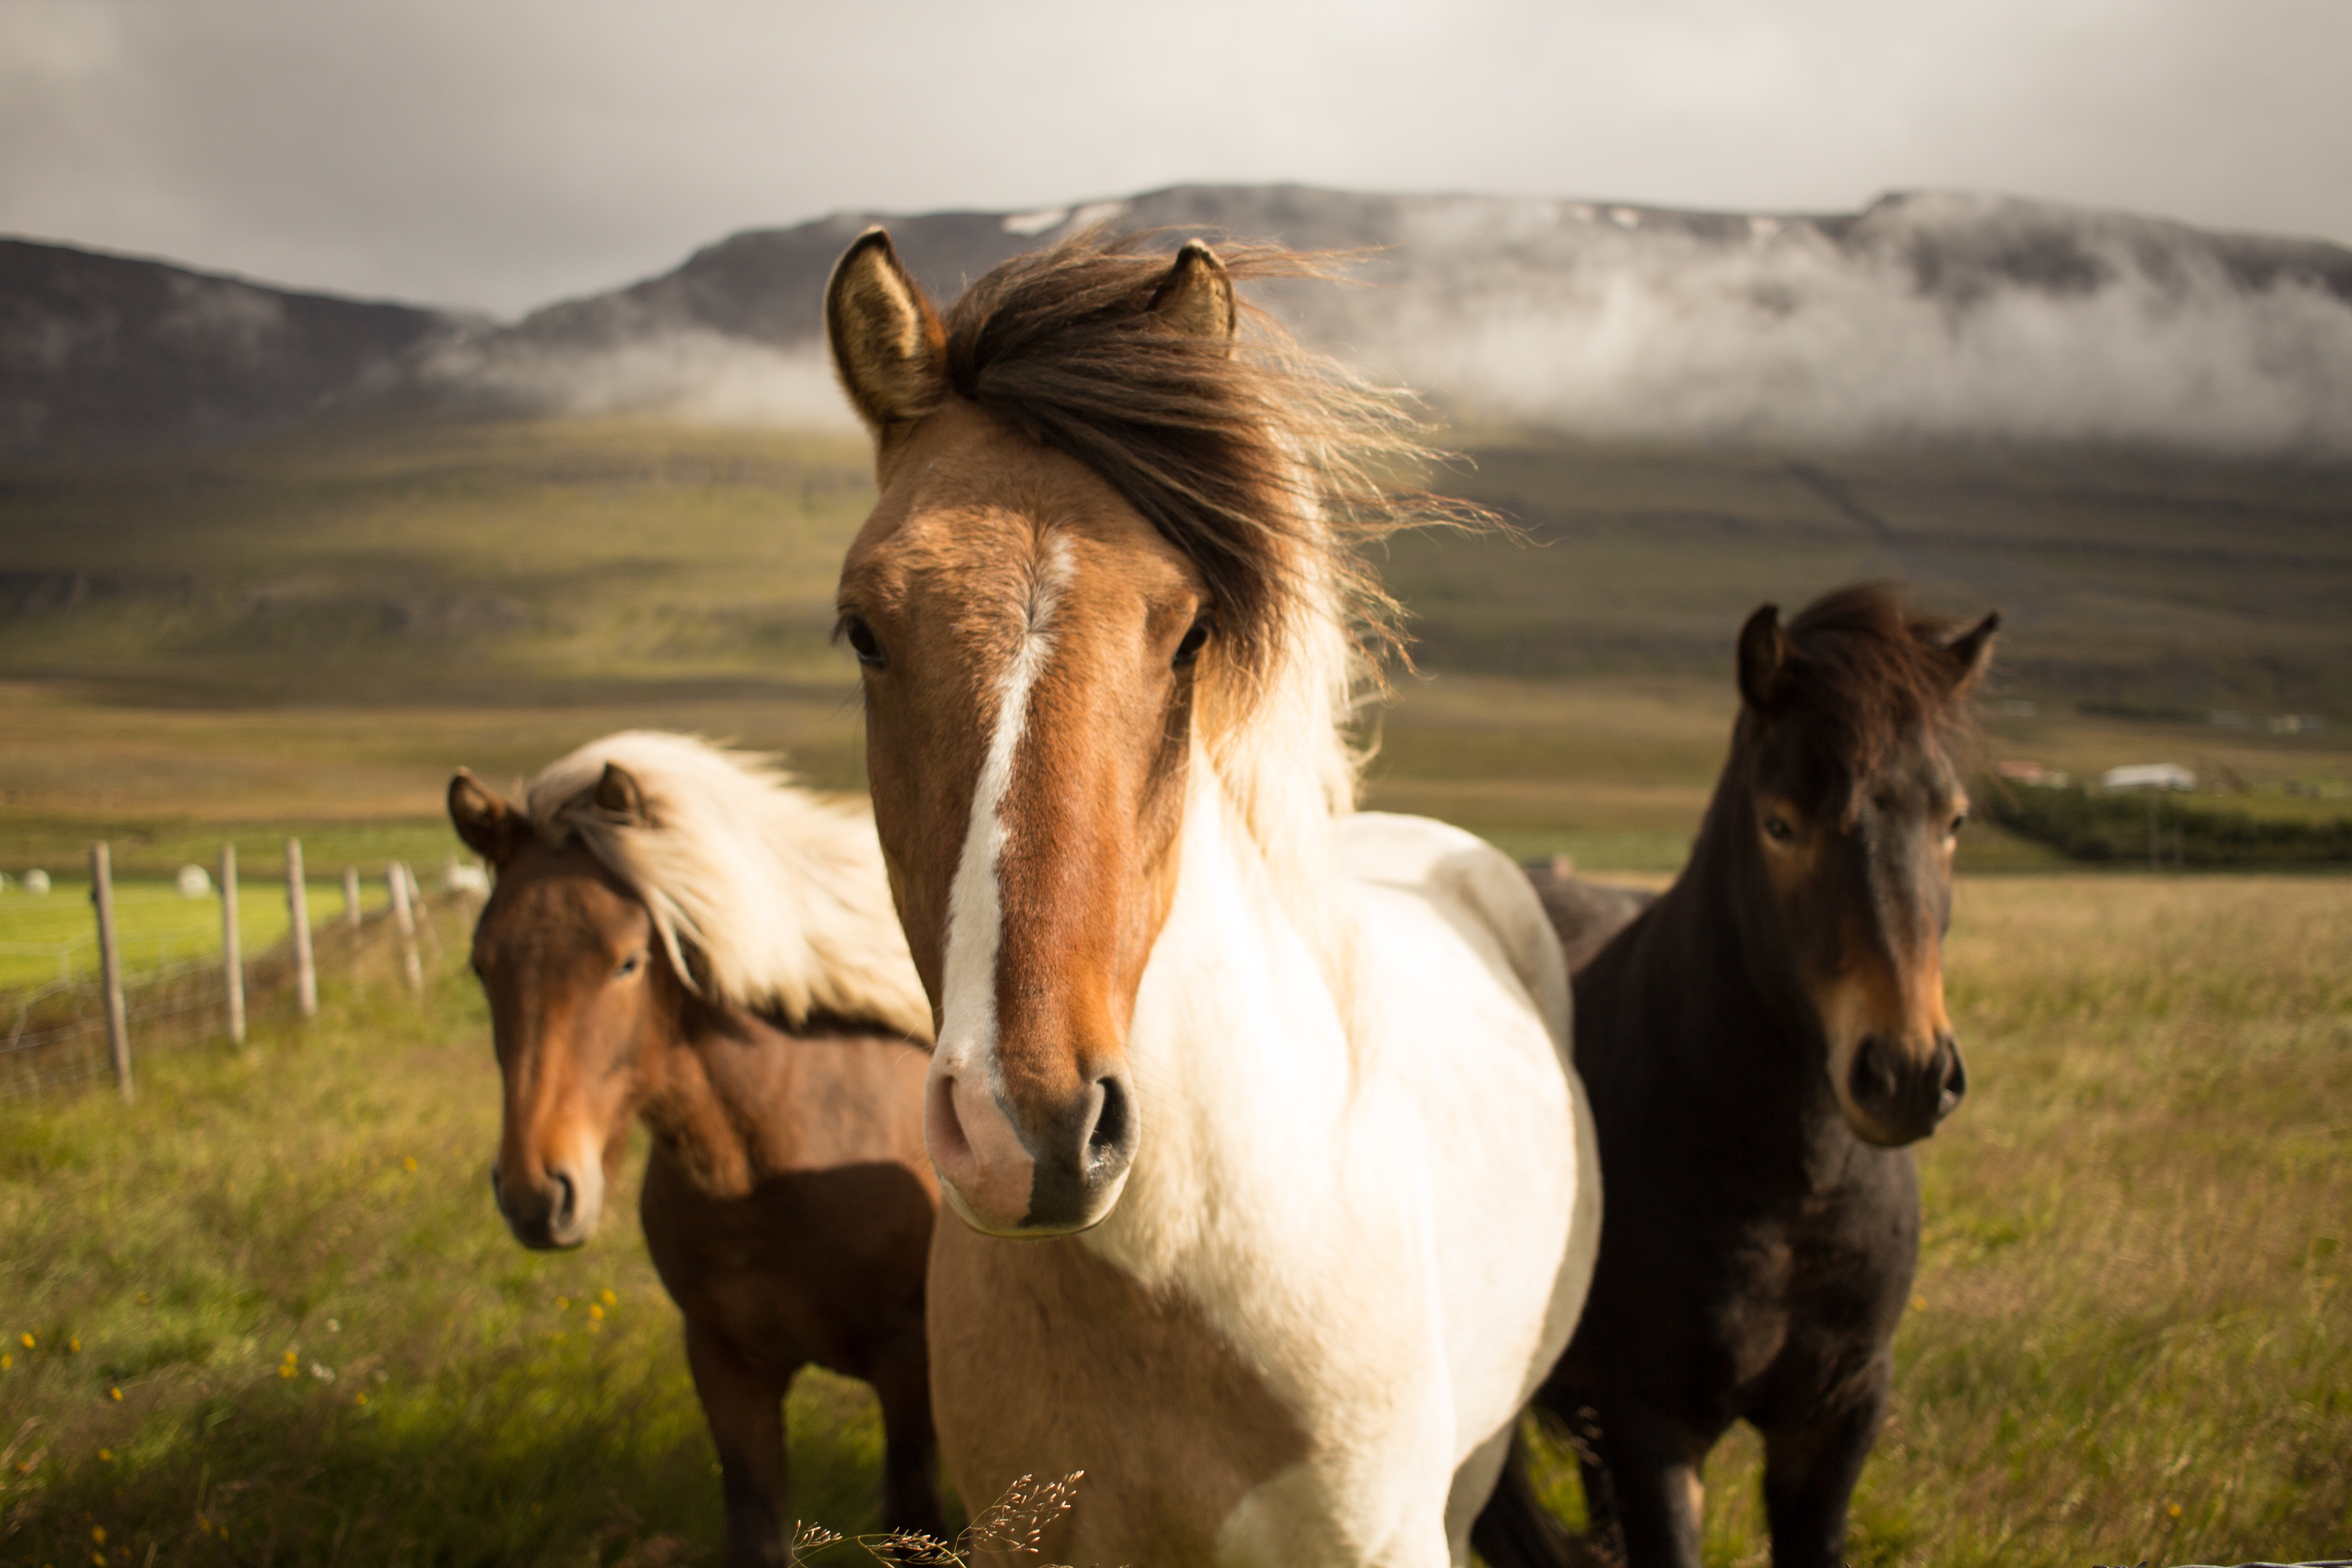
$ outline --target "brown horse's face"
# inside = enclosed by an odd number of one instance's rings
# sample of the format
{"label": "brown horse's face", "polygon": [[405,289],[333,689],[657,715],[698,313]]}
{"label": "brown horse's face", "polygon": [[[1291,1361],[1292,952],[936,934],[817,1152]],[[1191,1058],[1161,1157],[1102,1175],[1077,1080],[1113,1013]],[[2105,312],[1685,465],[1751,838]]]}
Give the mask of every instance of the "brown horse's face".
{"label": "brown horse's face", "polygon": [[535,1248],[572,1247],[592,1239],[601,1216],[608,1175],[624,1152],[642,1062],[664,1016],[667,968],[645,908],[575,843],[554,848],[537,839],[499,802],[503,832],[478,837],[457,808],[458,789],[473,782],[462,775],[452,790],[452,810],[467,839],[499,868],[497,886],[477,925],[471,963],[488,998],[504,1089],[503,1131],[490,1182],[499,1208],[520,1242]]}
{"label": "brown horse's face", "polygon": [[949,403],[885,453],[879,505],[848,552],[839,595],[843,631],[864,667],[870,780],[877,829],[909,947],[940,1020],[926,1108],[926,1143],[955,1208],[974,1227],[998,1235],[1052,1236],[1093,1226],[1115,1205],[1139,1142],[1140,1112],[1123,1044],[1144,969],[1172,899],[1192,727],[1194,669],[1208,635],[1204,590],[1190,564],[1090,470],[967,404]]}
{"label": "brown horse's face", "polygon": [[[845,389],[876,437],[879,503],[847,554],[839,593],[840,629],[863,666],[875,818],[907,940],[940,1020],[926,1102],[926,1143],[953,1208],[976,1229],[1001,1236],[1045,1237],[1087,1229],[1111,1212],[1131,1169],[1143,1119],[1125,1047],[1142,973],[1173,900],[1199,668],[1215,659],[1206,587],[1192,563],[1092,469],[950,391],[942,325],[877,229],[849,248],[827,289],[827,331]],[[1134,326],[1196,342],[1229,342],[1236,323],[1231,279],[1211,249],[1194,243],[1177,253]]]}
{"label": "brown horse's face", "polygon": [[[1747,767],[1748,820],[1729,825],[1748,834],[1771,916],[1767,925],[1788,974],[1819,1022],[1832,1090],[1848,1126],[1865,1142],[1892,1148],[1926,1137],[1967,1092],[1967,1071],[1945,1005],[1940,947],[1949,919],[1954,855],[1969,805],[1952,761],[1921,731],[1864,770],[1850,753],[1851,723],[1808,691],[1802,659],[1783,657],[1777,680],[1758,673],[1752,644],[1767,639],[1753,619],[1742,643],[1742,686],[1749,700],[1740,721]],[[1985,647],[1970,645],[1951,658],[1951,697],[1975,674]],[[1989,646],[1990,623],[1978,630]]]}

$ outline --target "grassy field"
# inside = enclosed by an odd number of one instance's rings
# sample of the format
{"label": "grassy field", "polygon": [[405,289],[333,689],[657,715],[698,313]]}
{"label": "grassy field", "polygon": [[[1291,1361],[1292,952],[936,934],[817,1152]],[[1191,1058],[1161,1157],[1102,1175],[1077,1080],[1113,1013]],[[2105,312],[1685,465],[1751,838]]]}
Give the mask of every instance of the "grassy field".
{"label": "grassy field", "polygon": [[[95,468],[0,468],[0,872],[58,877],[47,900],[0,893],[3,988],[44,978],[87,923],[87,845],[109,840],[143,963],[212,951],[217,905],[169,893],[161,879],[238,844],[248,952],[283,931],[283,839],[301,836],[318,910],[340,910],[340,869],[407,859],[431,885],[454,843],[440,802],[456,765],[507,787],[581,742],[628,726],[681,729],[780,752],[814,785],[862,790],[863,744],[848,658],[824,642],[838,552],[872,499],[863,448],[848,440],[611,423],[312,429],[229,451]],[[322,1016],[305,1028],[265,1006],[244,1055],[202,1044],[141,1056],[134,1108],[100,1093],[0,1102],[0,1563],[685,1563],[716,1559],[718,1488],[666,1304],[628,1223],[577,1255],[530,1256],[509,1241],[482,1187],[498,1115],[486,1024],[448,931],[425,1005],[403,1002],[387,972],[327,970]],[[2352,879],[2071,875],[2050,850],[1972,826],[1949,967],[1977,1088],[1961,1117],[1921,1152],[1930,1211],[1921,1302],[1906,1325],[1896,1415],[1856,1504],[1857,1560],[1931,1563],[2231,1561],[2352,1547],[2352,1289],[2340,1245],[2352,1220]],[[1985,715],[1986,756],[2087,775],[2123,763],[2179,762],[2252,814],[2326,818],[2352,812],[2352,475],[2099,454],[1663,452],[1495,441],[1454,478],[1523,533],[1398,539],[1386,558],[1423,640],[1379,725],[1368,803],[1454,819],[1517,853],[1656,879],[1680,865],[1728,741],[1731,638],[1747,610],[1873,574],[1909,577],[1933,608],[2010,616]],[[803,1512],[837,1529],[871,1523],[875,1418],[856,1386],[812,1376],[793,1399]],[[1710,1562],[1762,1562],[1752,1441],[1735,1436],[1711,1469]]]}
{"label": "grassy field", "polygon": [[[402,1003],[387,978],[329,973],[323,1016],[307,1029],[268,1025],[243,1056],[202,1045],[145,1057],[134,1108],[102,1094],[0,1104],[0,1560],[9,1563],[692,1563],[718,1557],[718,1488],[666,1302],[626,1218],[582,1253],[530,1255],[508,1239],[481,1182],[498,1122],[486,1022],[452,924],[426,1004]],[[1929,1222],[1917,1303],[1902,1333],[1895,1416],[1856,1500],[1855,1561],[1926,1564],[2217,1561],[2323,1555],[2352,1537],[2352,880],[2006,876],[1963,883],[1950,952],[1954,1005],[1976,1082],[1966,1110],[1921,1152]],[[838,1529],[872,1523],[878,1428],[860,1386],[813,1376],[793,1400],[798,1511]],[[1710,1467],[1709,1563],[1764,1562],[1754,1442],[1736,1435]]]}

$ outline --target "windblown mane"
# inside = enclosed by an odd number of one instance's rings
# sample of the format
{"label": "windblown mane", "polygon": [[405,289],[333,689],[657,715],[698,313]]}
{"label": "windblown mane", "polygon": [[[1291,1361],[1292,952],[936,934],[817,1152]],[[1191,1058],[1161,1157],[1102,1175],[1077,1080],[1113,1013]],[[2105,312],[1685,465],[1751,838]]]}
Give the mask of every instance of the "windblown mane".
{"label": "windblown mane", "polygon": [[1786,627],[1797,655],[1790,700],[1811,712],[1822,762],[1853,788],[1862,788],[1911,747],[1922,744],[1948,753],[1965,745],[1970,735],[1969,710],[1959,695],[1960,667],[1947,648],[1959,624],[1914,611],[1896,584],[1867,582],[1834,590],[1810,604]]}
{"label": "windblown mane", "polygon": [[[526,810],[537,832],[552,842],[572,835],[642,900],[683,983],[740,1006],[777,1011],[797,1026],[814,1011],[877,1024],[929,1041],[933,1021],[893,906],[869,815],[826,802],[793,785],[763,756],[724,751],[683,734],[628,731],[590,742],[548,766],[528,787]],[[594,805],[594,789],[608,762],[619,763],[640,785],[646,821],[624,820]]]}
{"label": "windblown mane", "polygon": [[[1331,360],[1305,350],[1265,312],[1242,301],[1240,333],[1232,342],[1171,328],[1152,308],[1170,263],[1156,234],[1118,234],[1099,226],[994,268],[959,297],[945,317],[947,380],[956,393],[1004,416],[1092,467],[1195,565],[1210,589],[1221,656],[1202,668],[1201,730],[1223,783],[1272,864],[1319,857],[1323,835],[1301,830],[1353,808],[1358,759],[1341,731],[1381,656],[1401,646],[1397,608],[1360,554],[1363,542],[1405,526],[1483,520],[1476,508],[1396,486],[1435,458],[1397,394],[1370,387]],[[1333,279],[1330,258],[1270,246],[1225,244],[1216,253],[1233,281]]]}

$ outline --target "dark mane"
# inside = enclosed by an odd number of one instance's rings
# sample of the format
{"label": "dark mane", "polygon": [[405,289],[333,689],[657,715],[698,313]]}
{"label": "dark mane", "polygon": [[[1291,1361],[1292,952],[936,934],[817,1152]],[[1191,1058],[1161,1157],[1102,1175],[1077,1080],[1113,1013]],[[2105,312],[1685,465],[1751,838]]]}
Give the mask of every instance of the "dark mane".
{"label": "dark mane", "polygon": [[1785,708],[1803,714],[1822,761],[1853,787],[1861,788],[1905,753],[1923,744],[1948,754],[1963,748],[1971,735],[1969,710],[1961,699],[1966,664],[1947,647],[1960,629],[1958,623],[1912,610],[1898,585],[1870,582],[1832,590],[1806,607],[1786,627],[1795,655]]}
{"label": "dark mane", "polygon": [[[1171,262],[1153,233],[1118,234],[1099,226],[995,267],[961,295],[946,317],[948,380],[957,394],[1003,415],[1094,468],[1202,572],[1217,611],[1219,631],[1246,668],[1264,669],[1304,599],[1326,605],[1376,647],[1394,645],[1396,608],[1358,554],[1360,542],[1404,526],[1480,518],[1477,509],[1391,486],[1433,458],[1395,395],[1367,386],[1333,362],[1305,351],[1263,310],[1243,303],[1241,333],[1234,343],[1178,331],[1151,310]],[[1216,252],[1234,282],[1334,277],[1329,258],[1270,246],[1223,244]]]}

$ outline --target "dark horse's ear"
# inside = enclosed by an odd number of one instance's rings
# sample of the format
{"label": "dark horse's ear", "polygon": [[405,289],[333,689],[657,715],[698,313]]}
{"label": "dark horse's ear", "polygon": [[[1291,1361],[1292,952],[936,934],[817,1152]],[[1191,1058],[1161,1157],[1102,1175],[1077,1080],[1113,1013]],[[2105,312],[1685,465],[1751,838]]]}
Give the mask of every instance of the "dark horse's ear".
{"label": "dark horse's ear", "polygon": [[1944,644],[1944,650],[1955,662],[1954,689],[1965,689],[1981,676],[1990,662],[1993,640],[2000,624],[2000,614],[1995,610],[1974,626]]}
{"label": "dark horse's ear", "polygon": [[1747,704],[1759,711],[1769,711],[1787,694],[1793,647],[1779,619],[1777,605],[1766,604],[1754,612],[1741,628],[1738,644],[1738,687]]}
{"label": "dark horse's ear", "polygon": [[877,439],[934,410],[947,393],[945,332],[927,298],[898,260],[886,230],[875,226],[859,237],[837,262],[825,291],[825,324],[835,366],[846,395]]}
{"label": "dark horse's ear", "polygon": [[640,785],[632,773],[616,763],[608,761],[593,792],[593,802],[599,810],[628,826],[646,826],[650,821]]}
{"label": "dark horse's ear", "polygon": [[447,792],[447,812],[460,838],[493,867],[502,867],[519,848],[528,826],[518,813],[480,784],[468,771],[460,768],[452,778]]}
{"label": "dark horse's ear", "polygon": [[1150,310],[1162,321],[1185,335],[1230,342],[1237,330],[1238,317],[1234,289],[1227,269],[1209,245],[1197,238],[1186,241],[1151,297]]}

